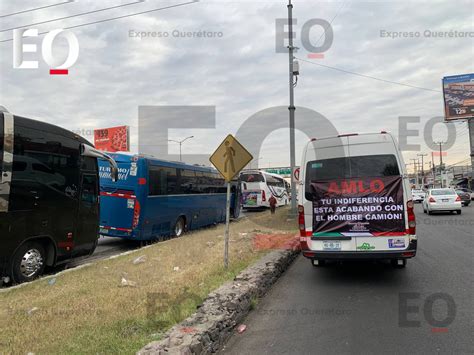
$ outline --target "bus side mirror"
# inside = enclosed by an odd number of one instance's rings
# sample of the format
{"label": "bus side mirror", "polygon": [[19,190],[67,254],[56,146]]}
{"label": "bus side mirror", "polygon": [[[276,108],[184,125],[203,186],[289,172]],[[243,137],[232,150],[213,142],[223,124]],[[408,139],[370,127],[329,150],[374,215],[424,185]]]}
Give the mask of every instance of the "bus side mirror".
{"label": "bus side mirror", "polygon": [[93,147],[88,145],[82,144],[81,146],[82,154],[83,156],[87,156],[107,160],[110,166],[111,176],[112,181],[115,182],[118,180],[118,166],[114,159],[108,155],[103,152],[98,150]]}
{"label": "bus side mirror", "polygon": [[110,166],[111,170],[111,178],[113,182],[117,182],[118,180],[118,168],[115,164],[115,166],[112,165]]}

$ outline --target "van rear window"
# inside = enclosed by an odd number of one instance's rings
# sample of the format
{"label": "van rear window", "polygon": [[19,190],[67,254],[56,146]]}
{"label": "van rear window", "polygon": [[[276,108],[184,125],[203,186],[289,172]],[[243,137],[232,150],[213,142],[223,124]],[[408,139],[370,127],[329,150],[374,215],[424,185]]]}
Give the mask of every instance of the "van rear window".
{"label": "van rear window", "polygon": [[318,160],[308,162],[306,168],[306,181],[308,185],[312,181],[333,180],[335,179],[365,177],[384,176],[398,176],[400,173],[396,157],[395,155],[372,155],[370,156],[363,156],[347,157]]}
{"label": "van rear window", "polygon": [[324,181],[329,181],[339,179],[344,179],[368,177],[399,176],[400,172],[396,156],[387,154],[386,155],[357,156],[317,160],[308,162],[306,166],[305,188],[306,192],[305,195],[306,199],[311,200],[313,196],[308,192],[311,191],[310,186],[311,182]]}

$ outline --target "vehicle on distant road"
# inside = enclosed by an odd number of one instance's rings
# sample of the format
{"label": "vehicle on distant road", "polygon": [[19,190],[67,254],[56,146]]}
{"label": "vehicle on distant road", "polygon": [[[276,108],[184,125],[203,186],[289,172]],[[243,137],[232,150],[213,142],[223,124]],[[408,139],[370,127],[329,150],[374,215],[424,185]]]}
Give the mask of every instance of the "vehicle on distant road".
{"label": "vehicle on distant road", "polygon": [[426,195],[425,191],[417,189],[413,189],[412,192],[412,196],[413,202],[419,202],[419,203],[423,202],[424,199]]}
{"label": "vehicle on distant road", "polygon": [[115,163],[110,157],[94,149],[90,142],[71,132],[53,125],[13,115],[6,111],[0,113],[0,166],[2,171],[0,178],[0,281],[19,283],[32,280],[42,274],[46,266],[53,266],[68,262],[73,258],[92,254],[96,247],[98,239],[99,203],[98,169],[97,158],[105,158],[114,177],[117,171]]}
{"label": "vehicle on distant road", "polygon": [[462,211],[461,208],[462,206],[461,197],[459,197],[455,190],[451,188],[437,188],[429,190],[425,199],[423,203],[423,209],[424,213],[432,214],[434,212],[455,212],[461,215]]}
{"label": "vehicle on distant road", "polygon": [[276,174],[258,170],[242,171],[239,178],[242,182],[243,206],[244,209],[249,209],[270,208],[269,200],[272,195],[276,197],[277,203],[276,207],[286,205],[290,202],[290,185],[284,178]]}
{"label": "vehicle on distant road", "polygon": [[[226,186],[224,180],[216,170],[211,168],[161,160],[146,156],[121,153],[116,153],[111,155],[117,162],[119,170],[118,181],[114,184],[110,179],[110,170],[106,162],[99,162],[101,212],[100,217],[100,234],[105,236],[116,237],[143,242],[162,240],[172,236],[178,237],[189,230],[218,223],[225,221],[226,211]],[[240,211],[240,185],[238,180],[231,182],[231,214],[232,218],[238,218]]]}
{"label": "vehicle on distant road", "polygon": [[455,190],[457,194],[461,199],[462,205],[465,206],[469,206],[469,205],[471,201],[471,197],[470,193],[464,191],[459,189],[457,189]]}
{"label": "vehicle on distant road", "polygon": [[470,196],[471,201],[474,200],[474,192],[472,190],[465,188],[456,188],[456,190],[458,190],[468,193]]}
{"label": "vehicle on distant road", "polygon": [[409,181],[402,155],[393,136],[385,132],[371,134],[350,134],[320,139],[312,139],[304,148],[301,166],[301,201],[298,207],[301,248],[304,256],[310,259],[314,266],[322,265],[329,260],[364,259],[389,259],[395,267],[404,267],[408,258],[415,257],[417,248],[416,226],[414,208]]}

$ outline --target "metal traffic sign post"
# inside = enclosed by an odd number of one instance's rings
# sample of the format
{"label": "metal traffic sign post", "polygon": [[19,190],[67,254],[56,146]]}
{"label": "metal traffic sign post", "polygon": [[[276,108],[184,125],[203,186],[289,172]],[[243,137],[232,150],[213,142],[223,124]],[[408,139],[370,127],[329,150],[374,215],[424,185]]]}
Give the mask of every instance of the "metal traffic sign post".
{"label": "metal traffic sign post", "polygon": [[226,210],[225,242],[224,253],[224,265],[226,269],[228,268],[229,258],[229,233],[230,211],[230,202],[231,196],[230,181],[254,158],[233,136],[229,134],[210,157],[210,161],[224,178],[227,183]]}

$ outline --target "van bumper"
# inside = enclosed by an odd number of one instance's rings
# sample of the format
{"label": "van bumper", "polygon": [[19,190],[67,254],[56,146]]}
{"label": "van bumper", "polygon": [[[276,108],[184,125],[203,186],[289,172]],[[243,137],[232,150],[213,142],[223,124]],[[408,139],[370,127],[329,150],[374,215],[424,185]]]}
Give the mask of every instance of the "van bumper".
{"label": "van bumper", "polygon": [[302,250],[303,256],[309,259],[339,260],[362,259],[408,259],[416,256],[417,246],[417,240],[412,240],[409,244],[408,248],[403,250],[389,251],[384,250],[384,251],[328,251],[306,250]]}

